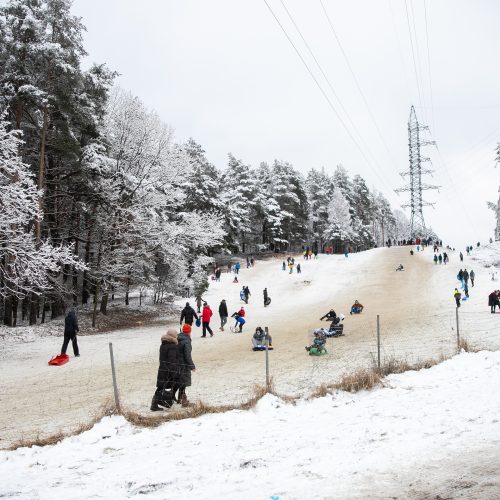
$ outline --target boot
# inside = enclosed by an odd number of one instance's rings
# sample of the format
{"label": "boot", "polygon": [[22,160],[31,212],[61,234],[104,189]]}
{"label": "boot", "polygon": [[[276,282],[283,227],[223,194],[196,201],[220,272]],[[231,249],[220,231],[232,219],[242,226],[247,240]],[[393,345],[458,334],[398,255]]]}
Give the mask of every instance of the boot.
{"label": "boot", "polygon": [[181,398],[181,403],[182,407],[187,407],[189,406],[189,402],[187,398],[186,394],[183,394]]}
{"label": "boot", "polygon": [[159,407],[157,403],[157,401],[155,397],[153,397],[151,404],[150,410],[153,411],[163,411],[163,408]]}

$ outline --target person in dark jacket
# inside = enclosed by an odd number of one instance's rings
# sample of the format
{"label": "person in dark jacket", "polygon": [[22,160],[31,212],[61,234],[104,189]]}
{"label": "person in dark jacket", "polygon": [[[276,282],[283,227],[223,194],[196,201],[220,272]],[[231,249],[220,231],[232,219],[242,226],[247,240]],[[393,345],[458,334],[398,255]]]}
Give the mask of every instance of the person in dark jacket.
{"label": "person in dark jacket", "polygon": [[[159,351],[159,365],[157,377],[156,390],[151,403],[151,411],[162,411],[161,405],[167,408],[172,407],[174,391],[178,383],[179,375],[177,330],[169,328],[166,333],[161,338],[161,345]],[[165,390],[169,390],[170,396],[165,400]]]}
{"label": "person in dark jacket", "polygon": [[462,263],[463,260],[463,256],[462,252],[459,253],[460,260]]}
{"label": "person in dark jacket", "polygon": [[249,297],[251,294],[248,286],[244,286],[243,288],[243,292],[245,299],[246,304],[248,304]]}
{"label": "person in dark jacket", "polygon": [[492,314],[495,314],[496,307],[499,306],[500,308],[500,302],[499,304],[500,296],[500,292],[497,290],[489,294],[488,301],[488,305],[490,306],[490,310]]}
{"label": "person in dark jacket", "polygon": [[464,269],[463,274],[463,278],[466,286],[467,284],[468,286],[469,274],[468,272],[467,269]]}
{"label": "person in dark jacket", "polygon": [[456,306],[457,308],[461,306],[460,302],[461,298],[461,293],[459,292],[457,288],[455,288],[454,291],[453,296],[456,302]]}
{"label": "person in dark jacket", "polygon": [[224,332],[224,326],[227,322],[228,318],[228,313],[226,301],[223,299],[220,304],[219,307],[219,314],[221,322],[220,330]]}
{"label": "person in dark jacket", "polygon": [[471,270],[469,274],[469,275],[471,282],[472,287],[474,287],[475,274],[473,270]]}
{"label": "person in dark jacket", "polygon": [[180,319],[180,323],[182,326],[183,321],[187,324],[192,325],[194,320],[194,319],[198,319],[198,317],[194,309],[190,306],[189,302],[186,302],[186,307],[182,310]]}
{"label": "person in dark jacket", "polygon": [[71,339],[75,357],[80,357],[79,350],[77,339],[77,334],[79,330],[78,322],[75,309],[72,307],[65,318],[64,337],[63,344],[61,350],[61,354],[66,354],[66,352],[68,345]]}
{"label": "person in dark jacket", "polygon": [[267,306],[268,304],[268,298],[269,300],[267,288],[266,287],[263,291],[264,306]]}
{"label": "person in dark jacket", "polygon": [[196,368],[192,358],[192,347],[190,335],[191,335],[191,326],[185,324],[182,328],[182,332],[178,336],[177,354],[178,354],[177,360],[179,365],[179,377],[177,387],[178,393],[177,398],[177,402],[182,404],[184,407],[190,405],[185,392],[187,386],[191,386],[191,372],[194,372]]}

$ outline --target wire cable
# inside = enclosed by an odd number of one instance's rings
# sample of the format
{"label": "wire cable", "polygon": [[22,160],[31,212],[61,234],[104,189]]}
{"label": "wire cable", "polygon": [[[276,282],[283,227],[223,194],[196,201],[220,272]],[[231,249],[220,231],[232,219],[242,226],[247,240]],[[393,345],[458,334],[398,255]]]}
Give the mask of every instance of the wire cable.
{"label": "wire cable", "polygon": [[380,128],[363,91],[342,44],[337,34],[330,17],[324,5],[323,0],[320,0],[321,7],[330,27],[330,29],[340,49],[348,68],[355,83],[357,89],[362,98],[371,120],[377,132],[379,137],[385,148],[392,163],[396,166],[396,164],[391,152],[381,132]]}
{"label": "wire cable", "polygon": [[426,6],[427,0],[424,0],[423,4],[424,6],[425,30],[426,35],[427,55],[428,76],[429,80],[429,92],[431,111],[431,116],[433,128],[433,132],[435,133],[435,115],[434,110],[433,91],[431,71],[430,54],[429,38],[428,21],[427,8]]}
{"label": "wire cable", "polygon": [[293,41],[269,4],[267,0],[263,0],[271,14],[277,23],[299,58],[306,68],[309,74],[332,110],[336,116],[367,164],[372,170],[383,185],[391,191],[392,190],[383,179],[375,168],[373,168],[368,158],[356,139],[353,135],[340,115],[316,77],[302,55],[293,42]]}

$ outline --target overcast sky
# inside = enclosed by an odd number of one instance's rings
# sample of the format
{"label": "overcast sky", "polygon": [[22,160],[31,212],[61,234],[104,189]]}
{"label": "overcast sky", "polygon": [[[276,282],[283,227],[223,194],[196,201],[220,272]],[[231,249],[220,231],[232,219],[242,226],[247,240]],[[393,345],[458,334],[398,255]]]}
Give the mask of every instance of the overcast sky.
{"label": "overcast sky", "polygon": [[[228,152],[253,165],[276,158],[287,160],[304,173],[312,167],[332,170],[341,162],[352,175],[359,173],[397,207],[409,197],[392,192],[406,182],[397,174],[408,168],[407,119],[413,103],[419,119],[430,127],[430,140],[437,140],[439,151],[429,145],[423,154],[432,157],[435,174],[425,182],[442,186],[439,191],[427,191],[425,198],[437,204],[424,210],[425,221],[439,233],[445,242],[462,247],[492,237],[495,224],[493,213],[486,208],[486,201],[498,200],[499,175],[494,163],[494,147],[500,139],[500,69],[499,58],[500,36],[500,1],[488,0],[406,0],[378,0],[322,1],[361,90],[361,95],[322,8],[320,0],[287,0],[283,1],[329,81],[325,79],[279,0],[267,0],[332,104],[324,97],[263,0],[74,0],[74,10],[87,27],[85,42],[90,62],[104,62],[120,73],[118,83],[138,96],[176,130],[178,141],[192,137],[204,146],[209,160],[221,168],[226,165]],[[411,44],[406,5],[412,34]]]}

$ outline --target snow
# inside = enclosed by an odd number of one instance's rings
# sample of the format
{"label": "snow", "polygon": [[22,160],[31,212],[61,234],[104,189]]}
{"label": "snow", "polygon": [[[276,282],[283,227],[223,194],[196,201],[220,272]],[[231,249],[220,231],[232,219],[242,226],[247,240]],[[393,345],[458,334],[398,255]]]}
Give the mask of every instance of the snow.
{"label": "snow", "polygon": [[388,376],[382,387],[354,394],[340,392],[317,399],[287,403],[272,395],[264,396],[253,410],[206,415],[199,418],[166,423],[155,429],[136,428],[120,417],[107,417],[89,431],[53,446],[0,452],[0,495],[42,499],[122,498],[145,494],[150,498],[212,499],[217,498],[416,498],[439,497],[495,498],[500,494],[500,393],[497,386],[500,378],[500,352],[480,352],[461,354],[431,369]]}

